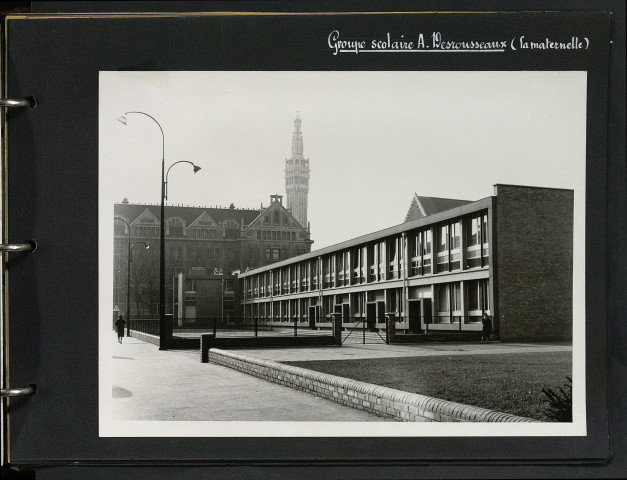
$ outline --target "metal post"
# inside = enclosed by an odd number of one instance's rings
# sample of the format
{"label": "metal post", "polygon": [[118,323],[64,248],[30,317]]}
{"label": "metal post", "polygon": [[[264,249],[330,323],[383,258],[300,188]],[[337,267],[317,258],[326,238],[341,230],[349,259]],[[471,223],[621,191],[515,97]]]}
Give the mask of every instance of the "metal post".
{"label": "metal post", "polygon": [[[131,229],[130,225],[127,221],[120,217],[115,217],[116,220],[120,220],[127,226],[128,230],[127,238],[128,240],[127,272],[127,287],[126,310],[126,315],[127,327],[126,336],[130,338],[130,274],[131,252]],[[117,296],[117,272],[116,274],[116,298]]]}
{"label": "metal post", "polygon": [[160,295],[159,300],[160,330],[160,350],[165,350],[169,349],[170,343],[170,339],[168,333],[170,329],[166,329],[165,306],[165,165],[164,152],[163,150],[162,161],[161,192],[160,221],[160,255],[159,278]]}
{"label": "metal post", "polygon": [[130,338],[130,279],[131,257],[131,250],[130,235],[131,233],[129,224],[128,242],[128,246],[127,269],[127,300],[126,311],[127,331],[126,336]]}

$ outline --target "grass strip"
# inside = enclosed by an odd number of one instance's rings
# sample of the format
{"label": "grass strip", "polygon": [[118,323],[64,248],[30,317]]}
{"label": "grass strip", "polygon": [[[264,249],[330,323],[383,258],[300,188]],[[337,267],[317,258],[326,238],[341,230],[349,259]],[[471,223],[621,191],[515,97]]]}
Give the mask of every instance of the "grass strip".
{"label": "grass strip", "polygon": [[546,397],[542,392],[543,388],[555,389],[564,385],[567,376],[572,376],[572,352],[546,352],[540,353],[487,354],[408,357],[323,361],[292,361],[283,363],[401,390],[531,418],[547,422],[544,412],[547,408]]}

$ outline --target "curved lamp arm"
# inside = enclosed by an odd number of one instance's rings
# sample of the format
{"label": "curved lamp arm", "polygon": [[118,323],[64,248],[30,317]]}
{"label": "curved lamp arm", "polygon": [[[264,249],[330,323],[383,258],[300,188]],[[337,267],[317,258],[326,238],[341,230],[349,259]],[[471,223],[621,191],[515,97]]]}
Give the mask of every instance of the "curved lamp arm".
{"label": "curved lamp arm", "polygon": [[123,222],[129,229],[129,233],[130,231],[130,227],[129,223],[125,220],[123,218],[119,217],[115,216],[117,217],[114,217],[114,220],[119,220]]}
{"label": "curved lamp arm", "polygon": [[126,115],[131,114],[140,114],[145,116],[153,120],[159,128],[162,136],[162,160],[165,156],[164,153],[165,139],[164,132],[159,122],[152,116],[144,112],[140,111],[131,111],[129,112],[125,112],[125,114],[117,119],[120,122],[126,126],[127,123]]}
{"label": "curved lamp arm", "polygon": [[132,244],[129,250],[129,264],[132,260],[132,248],[136,246],[134,245],[142,244],[144,245],[144,249],[147,250],[151,247],[150,246],[148,242],[139,241]]}
{"label": "curved lamp arm", "polygon": [[201,168],[201,167],[196,165],[192,162],[190,161],[182,160],[180,161],[174,162],[167,170],[165,177],[165,190],[164,197],[167,201],[167,185],[168,181],[167,181],[170,169],[175,165],[181,163],[188,163],[192,165],[193,166],[194,174],[198,172]]}

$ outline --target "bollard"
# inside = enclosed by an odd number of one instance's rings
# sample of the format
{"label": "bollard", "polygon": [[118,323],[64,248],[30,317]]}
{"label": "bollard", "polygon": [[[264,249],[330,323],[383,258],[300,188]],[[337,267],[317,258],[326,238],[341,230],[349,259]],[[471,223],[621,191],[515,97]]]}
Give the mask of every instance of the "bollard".
{"label": "bollard", "polygon": [[201,363],[208,363],[208,353],[210,348],[214,345],[215,341],[215,334],[201,334],[200,344],[201,358]]}
{"label": "bollard", "polygon": [[337,347],[342,345],[342,317],[340,313],[333,313],[332,329],[333,334],[334,338],[334,343]]}
{"label": "bollard", "polygon": [[396,318],[394,314],[386,314],[386,344],[390,344],[394,343],[395,339],[396,322]]}

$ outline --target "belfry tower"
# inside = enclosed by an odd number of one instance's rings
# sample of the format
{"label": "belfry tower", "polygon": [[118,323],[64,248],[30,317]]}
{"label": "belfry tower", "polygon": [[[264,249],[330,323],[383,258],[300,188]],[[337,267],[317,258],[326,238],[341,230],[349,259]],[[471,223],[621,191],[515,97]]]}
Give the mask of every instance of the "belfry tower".
{"label": "belfry tower", "polygon": [[307,212],[310,171],[309,166],[309,159],[305,159],[303,155],[303,139],[301,129],[301,120],[298,111],[294,122],[295,128],[292,140],[292,156],[286,160],[285,174],[287,203],[287,208],[290,209],[292,214],[302,227],[308,229]]}

